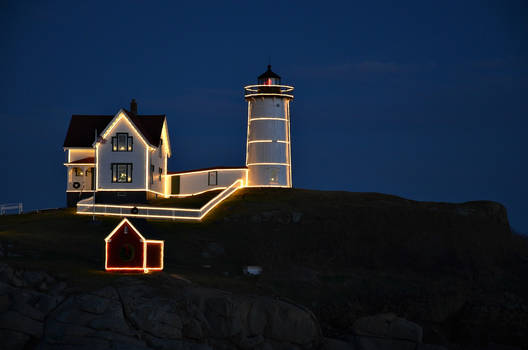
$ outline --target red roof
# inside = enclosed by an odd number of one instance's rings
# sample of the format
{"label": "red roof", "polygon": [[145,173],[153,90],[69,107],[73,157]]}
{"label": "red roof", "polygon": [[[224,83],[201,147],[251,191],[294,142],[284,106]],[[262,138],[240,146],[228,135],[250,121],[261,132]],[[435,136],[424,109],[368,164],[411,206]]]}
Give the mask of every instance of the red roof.
{"label": "red roof", "polygon": [[167,171],[167,174],[170,175],[179,174],[183,174],[188,173],[202,171],[211,170],[234,169],[247,169],[247,167],[246,166],[240,167],[236,167],[220,166],[216,166],[218,167],[213,167],[205,168],[190,170],[174,172]]}
{"label": "red roof", "polygon": [[72,161],[71,160],[70,164],[89,163],[91,164],[95,163],[95,158],[93,157],[86,157],[88,158],[83,158],[78,160]]}
{"label": "red roof", "polygon": [[[114,117],[113,115],[72,115],[63,147],[92,147],[95,137],[95,132],[99,136]],[[132,121],[147,140],[151,144],[159,147],[163,125],[165,119],[165,115],[135,115],[125,110],[125,111]]]}

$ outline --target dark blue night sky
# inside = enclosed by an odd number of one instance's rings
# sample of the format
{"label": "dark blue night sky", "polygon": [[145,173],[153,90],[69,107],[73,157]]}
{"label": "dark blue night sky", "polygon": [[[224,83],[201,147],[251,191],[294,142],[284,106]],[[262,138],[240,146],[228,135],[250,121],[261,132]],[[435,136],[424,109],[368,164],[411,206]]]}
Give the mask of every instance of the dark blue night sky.
{"label": "dark blue night sky", "polygon": [[417,200],[458,202],[485,199],[499,201],[507,207],[513,229],[528,233],[528,96],[528,5],[523,1],[481,1],[413,1],[323,2],[263,1],[203,2],[107,1],[103,2],[3,1],[0,7],[0,96],[1,142],[0,203],[23,202],[26,210],[64,206],[66,179],[62,146],[71,114],[114,114],[136,97],[140,113],[167,114],[173,151],[169,164],[172,171],[214,166],[244,164],[247,114],[242,87],[255,82],[270,60],[275,71],[296,88],[292,114],[293,185],[300,188],[389,193]]}

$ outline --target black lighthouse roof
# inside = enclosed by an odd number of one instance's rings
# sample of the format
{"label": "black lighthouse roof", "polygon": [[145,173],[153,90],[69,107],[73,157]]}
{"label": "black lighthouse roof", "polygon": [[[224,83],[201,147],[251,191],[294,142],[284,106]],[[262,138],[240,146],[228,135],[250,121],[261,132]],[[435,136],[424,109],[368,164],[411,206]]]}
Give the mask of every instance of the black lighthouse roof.
{"label": "black lighthouse roof", "polygon": [[271,70],[271,65],[268,65],[267,71],[262,74],[258,77],[258,80],[265,80],[269,78],[281,79],[282,78]]}

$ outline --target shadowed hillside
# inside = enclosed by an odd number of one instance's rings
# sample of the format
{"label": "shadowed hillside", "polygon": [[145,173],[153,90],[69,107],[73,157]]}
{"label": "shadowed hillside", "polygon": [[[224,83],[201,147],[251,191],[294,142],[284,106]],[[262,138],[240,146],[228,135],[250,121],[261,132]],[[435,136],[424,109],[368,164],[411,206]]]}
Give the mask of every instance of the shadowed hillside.
{"label": "shadowed hillside", "polygon": [[[528,343],[528,282],[528,239],[511,232],[504,207],[496,202],[480,201],[456,204],[412,201],[384,194],[316,191],[292,189],[242,189],[213,211],[203,223],[151,222],[165,241],[165,274],[176,274],[201,286],[218,288],[235,292],[288,298],[309,308],[319,320],[324,336],[345,340],[358,318],[382,312],[392,312],[424,326],[424,342],[457,348],[454,344],[476,349],[491,343],[520,346]],[[68,283],[82,290],[100,288],[116,280],[119,276],[100,272],[104,262],[103,239],[120,219],[100,218],[93,224],[91,217],[74,215],[70,209],[0,218],[0,240],[5,261],[18,268],[39,269],[67,275]],[[243,276],[242,266],[259,264],[265,271],[260,277]]]}

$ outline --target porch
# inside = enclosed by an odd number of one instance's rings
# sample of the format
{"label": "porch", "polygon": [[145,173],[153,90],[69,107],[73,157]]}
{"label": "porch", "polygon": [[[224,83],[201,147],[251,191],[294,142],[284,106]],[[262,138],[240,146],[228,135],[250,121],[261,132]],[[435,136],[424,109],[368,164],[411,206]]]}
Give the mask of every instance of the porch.
{"label": "porch", "polygon": [[95,164],[77,164],[67,163],[67,192],[91,192],[95,190]]}

